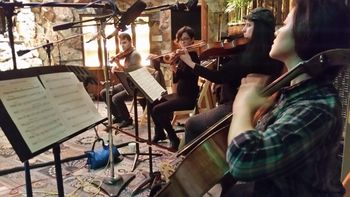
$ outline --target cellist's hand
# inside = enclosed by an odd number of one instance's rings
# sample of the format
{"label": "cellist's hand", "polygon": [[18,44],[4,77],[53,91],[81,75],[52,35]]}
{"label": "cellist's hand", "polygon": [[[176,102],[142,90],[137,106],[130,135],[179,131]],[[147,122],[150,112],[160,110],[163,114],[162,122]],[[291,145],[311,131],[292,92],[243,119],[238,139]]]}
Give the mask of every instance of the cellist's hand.
{"label": "cellist's hand", "polygon": [[255,125],[254,124],[254,115],[258,108],[266,104],[270,104],[271,101],[268,100],[268,97],[261,96],[260,92],[265,85],[267,84],[269,77],[265,75],[257,74],[250,74],[241,80],[241,84],[237,93],[233,104],[232,109],[234,115],[231,122],[229,131],[228,136],[228,144],[230,144],[233,138],[237,137],[239,135],[244,132],[254,129]]}
{"label": "cellist's hand", "polygon": [[255,111],[260,107],[263,105],[269,104],[270,103],[268,99],[268,97],[264,97],[259,93],[263,87],[265,87],[269,79],[269,75],[255,74],[248,74],[246,77],[241,79],[241,84],[235,98],[233,105],[233,113],[236,113],[245,112],[249,114],[254,115]]}

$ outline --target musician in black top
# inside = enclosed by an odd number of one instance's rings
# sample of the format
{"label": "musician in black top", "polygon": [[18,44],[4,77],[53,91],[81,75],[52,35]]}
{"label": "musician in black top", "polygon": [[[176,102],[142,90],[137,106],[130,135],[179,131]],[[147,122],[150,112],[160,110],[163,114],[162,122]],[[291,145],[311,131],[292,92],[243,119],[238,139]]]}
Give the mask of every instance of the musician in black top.
{"label": "musician in black top", "polygon": [[[151,115],[153,119],[155,126],[155,134],[152,140],[153,143],[156,143],[161,140],[165,140],[166,136],[164,130],[167,132],[170,143],[170,147],[173,151],[177,150],[180,141],[175,132],[173,128],[171,123],[172,115],[174,111],[183,110],[189,110],[194,108],[198,94],[199,90],[198,83],[198,77],[190,67],[186,63],[179,59],[172,61],[171,64],[171,69],[173,73],[173,81],[176,85],[176,92],[164,96],[160,99],[151,104]],[[194,31],[191,27],[185,26],[177,30],[176,38],[176,42],[182,47],[186,47],[192,45],[194,42]],[[199,63],[199,59],[196,52],[192,51],[193,52],[189,52],[189,58],[194,62]]]}
{"label": "musician in black top", "polygon": [[255,8],[249,15],[245,17],[246,23],[242,31],[244,38],[248,39],[248,43],[243,46],[234,54],[220,66],[219,70],[211,70],[193,62],[187,54],[180,56],[180,58],[188,64],[193,69],[194,73],[211,81],[217,84],[221,84],[219,106],[191,117],[185,122],[185,144],[190,142],[215,123],[227,115],[232,111],[232,104],[240,83],[241,79],[250,73],[257,73],[270,75],[273,80],[282,73],[283,65],[282,63],[269,57],[269,52],[274,38],[275,18],[270,10],[263,8]]}

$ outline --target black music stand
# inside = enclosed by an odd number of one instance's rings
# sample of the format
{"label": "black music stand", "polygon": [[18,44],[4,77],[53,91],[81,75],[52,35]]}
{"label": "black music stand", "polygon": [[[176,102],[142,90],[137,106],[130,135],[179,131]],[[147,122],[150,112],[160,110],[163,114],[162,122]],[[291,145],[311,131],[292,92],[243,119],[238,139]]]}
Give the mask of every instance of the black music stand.
{"label": "black music stand", "polygon": [[[105,121],[105,118],[97,118],[95,122],[91,124],[89,123],[83,128],[76,131],[69,131],[58,139],[54,138],[51,143],[39,145],[36,149],[32,149],[33,143],[29,139],[31,138],[25,138],[23,134],[28,133],[34,136],[33,132],[37,132],[36,130],[40,131],[40,129],[20,129],[21,122],[13,119],[13,117],[9,111],[12,108],[5,104],[6,95],[0,100],[0,116],[1,114],[0,124],[6,136],[13,147],[19,158],[24,164],[27,196],[33,196],[32,192],[30,170],[30,166],[28,160],[39,154],[44,152],[52,148],[54,156],[54,161],[56,172],[56,177],[58,196],[63,197],[64,193],[62,174],[60,152],[60,143],[61,143]],[[1,81],[6,80],[33,77],[37,77],[43,74],[65,72],[66,67],[38,67],[36,68],[13,70],[4,72],[0,72]],[[18,110],[18,114],[25,120],[28,120],[24,116],[26,112],[31,112],[29,108],[27,111],[22,110]],[[16,90],[19,94],[25,91],[25,88],[22,90],[20,84]],[[50,125],[48,121],[43,120],[40,125]],[[12,84],[12,82],[6,82],[1,85]],[[26,107],[31,106],[24,103],[21,103]],[[59,133],[51,132],[50,134],[55,135]],[[33,112],[36,112],[33,106]],[[36,102],[35,98],[32,102]],[[57,111],[54,113],[61,113]],[[33,80],[39,80],[38,78]]]}
{"label": "black music stand", "polygon": [[[160,180],[161,176],[160,172],[153,172],[153,166],[152,159],[152,155],[158,155],[160,156],[162,154],[154,154],[152,153],[151,138],[151,125],[150,114],[150,110],[147,110],[147,122],[148,138],[147,143],[149,146],[148,145],[149,165],[149,173],[147,177],[133,190],[132,195],[134,195],[138,193],[147,186],[151,187],[150,188],[159,180]],[[146,104],[147,102],[147,109],[150,109],[150,103],[147,98]]]}
{"label": "black music stand", "polygon": [[[136,142],[135,147],[135,152],[133,153],[123,153],[123,155],[135,155],[131,171],[134,171],[136,168],[137,162],[139,158],[140,155],[149,155],[149,153],[141,153],[139,147],[139,143],[144,142],[146,142],[140,139],[139,134],[138,114],[137,105],[137,96],[144,96],[138,89],[135,83],[130,78],[126,72],[118,71],[116,74],[118,78],[127,92],[128,92],[128,94],[133,96],[134,113],[135,127],[135,138]],[[150,125],[150,121],[148,118],[150,116],[148,113],[147,117],[147,125]],[[151,153],[151,157],[153,155],[157,156],[161,156],[161,154],[155,154]],[[123,129],[117,128],[118,130],[122,130]],[[146,111],[149,112],[149,111],[150,110]]]}
{"label": "black music stand", "polygon": [[[147,143],[149,148],[148,152],[149,160],[149,173],[148,177],[144,180],[134,189],[132,193],[133,195],[139,193],[140,190],[144,189],[147,184],[150,188],[154,183],[155,181],[160,179],[160,172],[153,172],[152,155],[158,155],[152,153],[151,138],[150,102],[151,104],[157,99],[159,99],[162,95],[166,93],[166,91],[153,77],[148,71],[147,68],[141,68],[134,71],[128,73],[124,72],[117,72],[117,75],[124,87],[125,83],[125,90],[129,89],[129,91],[133,89],[134,105],[134,111],[136,116],[135,121],[135,135],[137,141],[136,146],[138,149],[138,143],[140,142],[138,134],[138,130],[137,109],[136,104],[137,106],[137,94],[141,94],[142,96],[146,98],[146,102],[148,110],[147,111],[147,128],[148,134]],[[138,154],[135,158],[137,159]]]}

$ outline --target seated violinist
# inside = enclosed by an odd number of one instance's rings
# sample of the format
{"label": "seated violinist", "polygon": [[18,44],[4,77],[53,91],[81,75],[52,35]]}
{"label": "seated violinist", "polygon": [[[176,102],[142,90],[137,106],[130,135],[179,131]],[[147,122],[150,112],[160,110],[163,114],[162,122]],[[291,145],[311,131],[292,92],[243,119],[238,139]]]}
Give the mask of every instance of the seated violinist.
{"label": "seated violinist", "polygon": [[[164,96],[160,99],[151,104],[151,115],[155,125],[155,134],[152,140],[153,143],[157,143],[161,140],[166,140],[166,135],[164,130],[167,132],[170,143],[170,149],[177,152],[180,141],[175,132],[172,126],[171,122],[172,116],[174,111],[183,110],[188,110],[193,109],[196,104],[196,100],[199,92],[198,81],[198,77],[193,71],[186,63],[179,59],[178,59],[171,62],[171,68],[173,75],[173,82],[177,84],[175,93],[169,94]],[[191,27],[185,26],[177,30],[176,36],[176,40],[177,44],[181,47],[186,47],[192,45],[194,42],[194,38],[195,32]],[[197,53],[194,51],[189,52],[190,59],[199,64],[199,59]],[[152,59],[152,56],[149,57]]]}
{"label": "seated violinist", "polygon": [[243,36],[248,42],[247,44],[239,46],[241,50],[234,50],[236,53],[225,59],[227,59],[219,69],[219,70],[208,69],[191,60],[190,56],[186,53],[180,57],[191,69],[192,67],[194,73],[208,80],[221,85],[220,90],[220,96],[219,105],[212,109],[193,116],[188,119],[185,124],[185,144],[189,143],[212,125],[220,120],[231,112],[233,100],[240,84],[240,80],[248,74],[251,73],[257,73],[270,75],[273,80],[282,73],[283,65],[281,62],[274,60],[269,57],[269,53],[274,37],[275,19],[271,11],[265,8],[255,8],[250,14],[245,17],[245,25],[242,30]]}
{"label": "seated violinist", "polygon": [[[112,74],[117,71],[122,71],[129,72],[141,68],[141,57],[139,53],[135,49],[132,45],[132,41],[130,35],[126,33],[120,33],[118,36],[120,41],[119,41],[123,51],[115,56],[111,58],[116,64],[111,69]],[[113,123],[119,123],[120,128],[126,127],[132,125],[133,121],[130,116],[129,112],[125,103],[126,100],[132,100],[132,96],[127,93],[127,92],[121,83],[115,85],[110,88],[111,96],[112,94],[111,100],[111,104],[110,109],[113,116]],[[101,98],[106,102],[106,91],[104,88],[100,93]],[[121,64],[119,60],[124,59],[124,64]]]}

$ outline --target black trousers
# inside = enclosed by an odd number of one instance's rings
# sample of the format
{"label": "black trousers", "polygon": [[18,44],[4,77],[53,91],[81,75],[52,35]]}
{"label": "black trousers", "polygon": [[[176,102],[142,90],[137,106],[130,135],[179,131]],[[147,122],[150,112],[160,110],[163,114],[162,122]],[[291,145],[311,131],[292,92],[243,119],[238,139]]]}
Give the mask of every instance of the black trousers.
{"label": "black trousers", "polygon": [[196,98],[191,98],[183,96],[178,96],[175,92],[174,94],[170,94],[162,97],[161,99],[154,102],[150,105],[151,111],[151,115],[155,125],[155,134],[158,135],[164,135],[164,129],[168,134],[169,139],[173,139],[177,137],[171,123],[172,118],[174,110],[175,111],[185,110],[189,110],[194,109],[194,107],[196,103]]}
{"label": "black trousers", "polygon": [[202,112],[189,118],[186,122],[185,125],[185,143],[187,144],[197,137],[202,133],[208,129],[210,127],[223,118],[231,112],[232,112],[232,102],[228,102],[220,105],[214,108],[204,112]]}
{"label": "black trousers", "polygon": [[[127,93],[127,92],[122,85],[123,84],[118,84],[113,86],[112,86],[110,90],[111,90],[111,96],[112,94],[111,101],[111,107],[110,109],[113,116],[121,120],[125,120],[125,121],[130,119],[130,115],[126,105],[125,102],[125,101],[130,100],[132,100],[133,97]],[[101,98],[107,103],[106,93],[106,89],[103,89],[100,93]]]}

